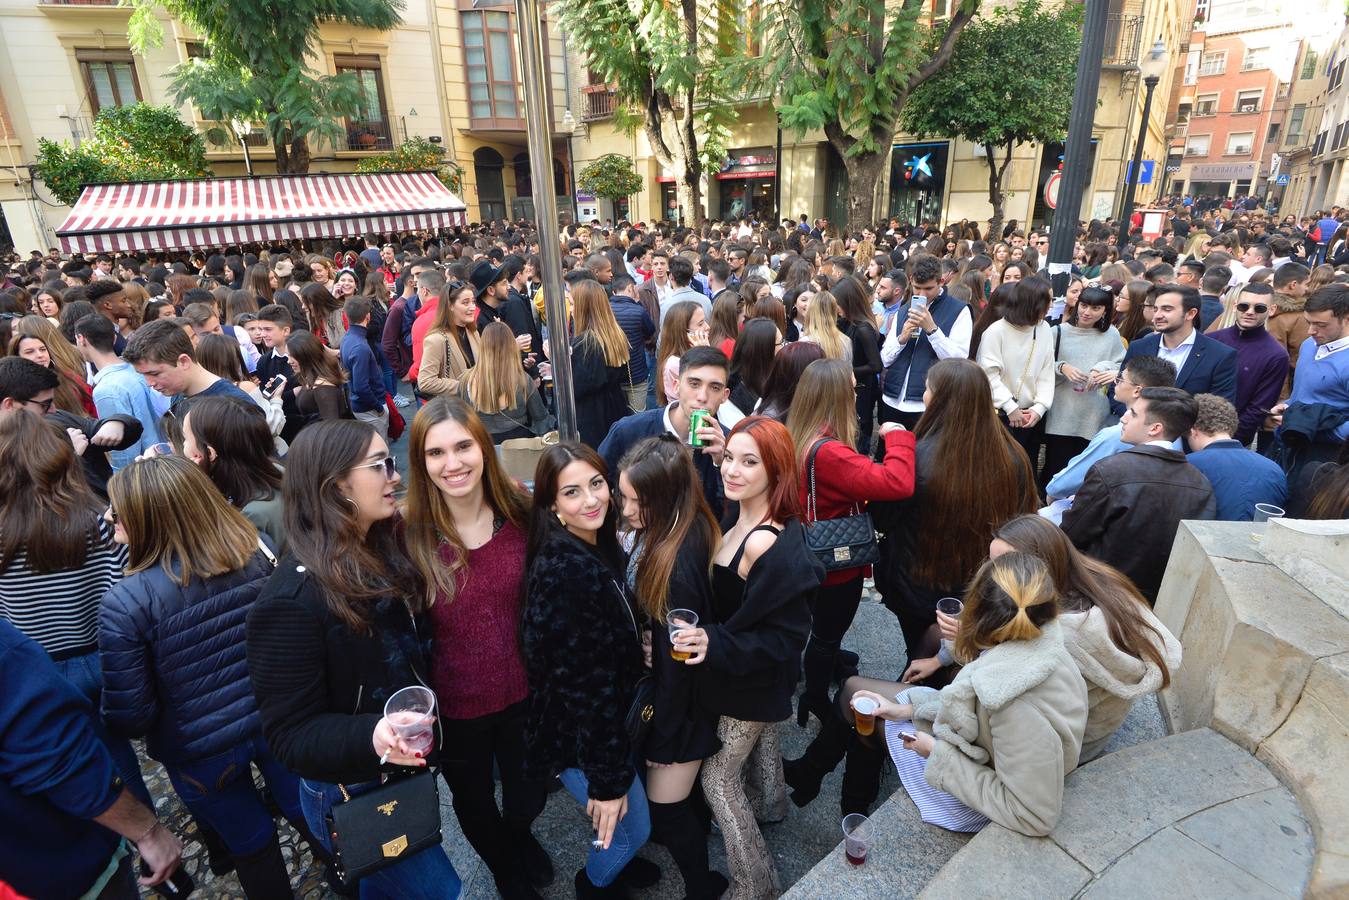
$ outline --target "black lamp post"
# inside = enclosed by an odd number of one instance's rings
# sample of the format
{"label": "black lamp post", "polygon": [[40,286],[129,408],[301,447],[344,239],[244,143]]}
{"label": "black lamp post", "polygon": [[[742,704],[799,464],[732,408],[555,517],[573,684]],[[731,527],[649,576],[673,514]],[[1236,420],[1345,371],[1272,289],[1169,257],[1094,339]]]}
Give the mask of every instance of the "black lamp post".
{"label": "black lamp post", "polygon": [[1126,178],[1125,194],[1120,216],[1120,224],[1117,246],[1122,254],[1128,244],[1131,217],[1133,212],[1137,185],[1141,176],[1141,165],[1154,91],[1167,65],[1165,45],[1159,38],[1139,65],[1145,88],[1145,98],[1140,126],[1131,166]]}

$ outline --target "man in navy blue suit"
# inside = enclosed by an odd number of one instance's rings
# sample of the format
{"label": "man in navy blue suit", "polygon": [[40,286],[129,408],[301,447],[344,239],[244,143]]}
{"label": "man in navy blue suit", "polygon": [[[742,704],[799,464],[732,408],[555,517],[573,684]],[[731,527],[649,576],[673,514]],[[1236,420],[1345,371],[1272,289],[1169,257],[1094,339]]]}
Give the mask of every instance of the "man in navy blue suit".
{"label": "man in navy blue suit", "polygon": [[[1193,395],[1204,393],[1218,395],[1235,404],[1237,385],[1237,356],[1235,350],[1200,333],[1196,327],[1202,301],[1198,290],[1191,286],[1169,283],[1154,286],[1152,290],[1155,300],[1153,319],[1154,333],[1138,338],[1129,344],[1121,369],[1135,356],[1152,355],[1172,362],[1178,371],[1175,386]],[[1122,415],[1124,405],[1114,402],[1112,393],[1112,406]]]}

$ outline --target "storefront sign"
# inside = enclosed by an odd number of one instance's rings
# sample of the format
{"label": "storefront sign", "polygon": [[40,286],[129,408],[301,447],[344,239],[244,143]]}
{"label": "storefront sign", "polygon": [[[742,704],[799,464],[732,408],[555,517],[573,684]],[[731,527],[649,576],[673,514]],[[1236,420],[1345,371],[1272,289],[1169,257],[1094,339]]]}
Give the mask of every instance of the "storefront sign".
{"label": "storefront sign", "polygon": [[732,150],[715,177],[720,180],[735,179],[770,178],[776,177],[776,157],[769,149]]}
{"label": "storefront sign", "polygon": [[1192,166],[1189,175],[1191,182],[1199,181],[1204,182],[1247,180],[1255,178],[1258,170],[1259,162],[1253,162],[1218,164],[1199,164]]}

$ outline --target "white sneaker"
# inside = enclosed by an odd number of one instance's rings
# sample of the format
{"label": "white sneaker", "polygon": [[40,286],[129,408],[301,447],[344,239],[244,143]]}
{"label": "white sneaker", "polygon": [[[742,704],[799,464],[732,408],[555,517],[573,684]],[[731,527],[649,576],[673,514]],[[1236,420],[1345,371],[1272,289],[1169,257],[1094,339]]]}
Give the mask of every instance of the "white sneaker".
{"label": "white sneaker", "polygon": [[411,405],[412,401],[408,398],[401,395],[396,395],[394,398],[394,403],[396,407],[405,408]]}

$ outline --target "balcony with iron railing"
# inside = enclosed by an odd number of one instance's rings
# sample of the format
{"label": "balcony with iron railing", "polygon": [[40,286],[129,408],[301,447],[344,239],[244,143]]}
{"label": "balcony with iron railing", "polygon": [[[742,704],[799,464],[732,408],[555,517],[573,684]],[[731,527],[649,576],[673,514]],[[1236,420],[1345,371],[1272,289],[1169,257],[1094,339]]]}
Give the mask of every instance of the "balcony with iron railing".
{"label": "balcony with iron railing", "polygon": [[346,150],[362,152],[386,151],[392,148],[396,142],[393,128],[387,119],[363,121],[348,120]]}
{"label": "balcony with iron railing", "polygon": [[1140,58],[1144,17],[1140,14],[1112,14],[1107,17],[1107,22],[1102,63],[1103,68],[1116,70],[1131,69],[1137,66]]}
{"label": "balcony with iron railing", "polygon": [[591,84],[581,88],[582,99],[581,108],[581,121],[586,122],[592,122],[612,117],[615,111],[615,93],[608,84]]}

